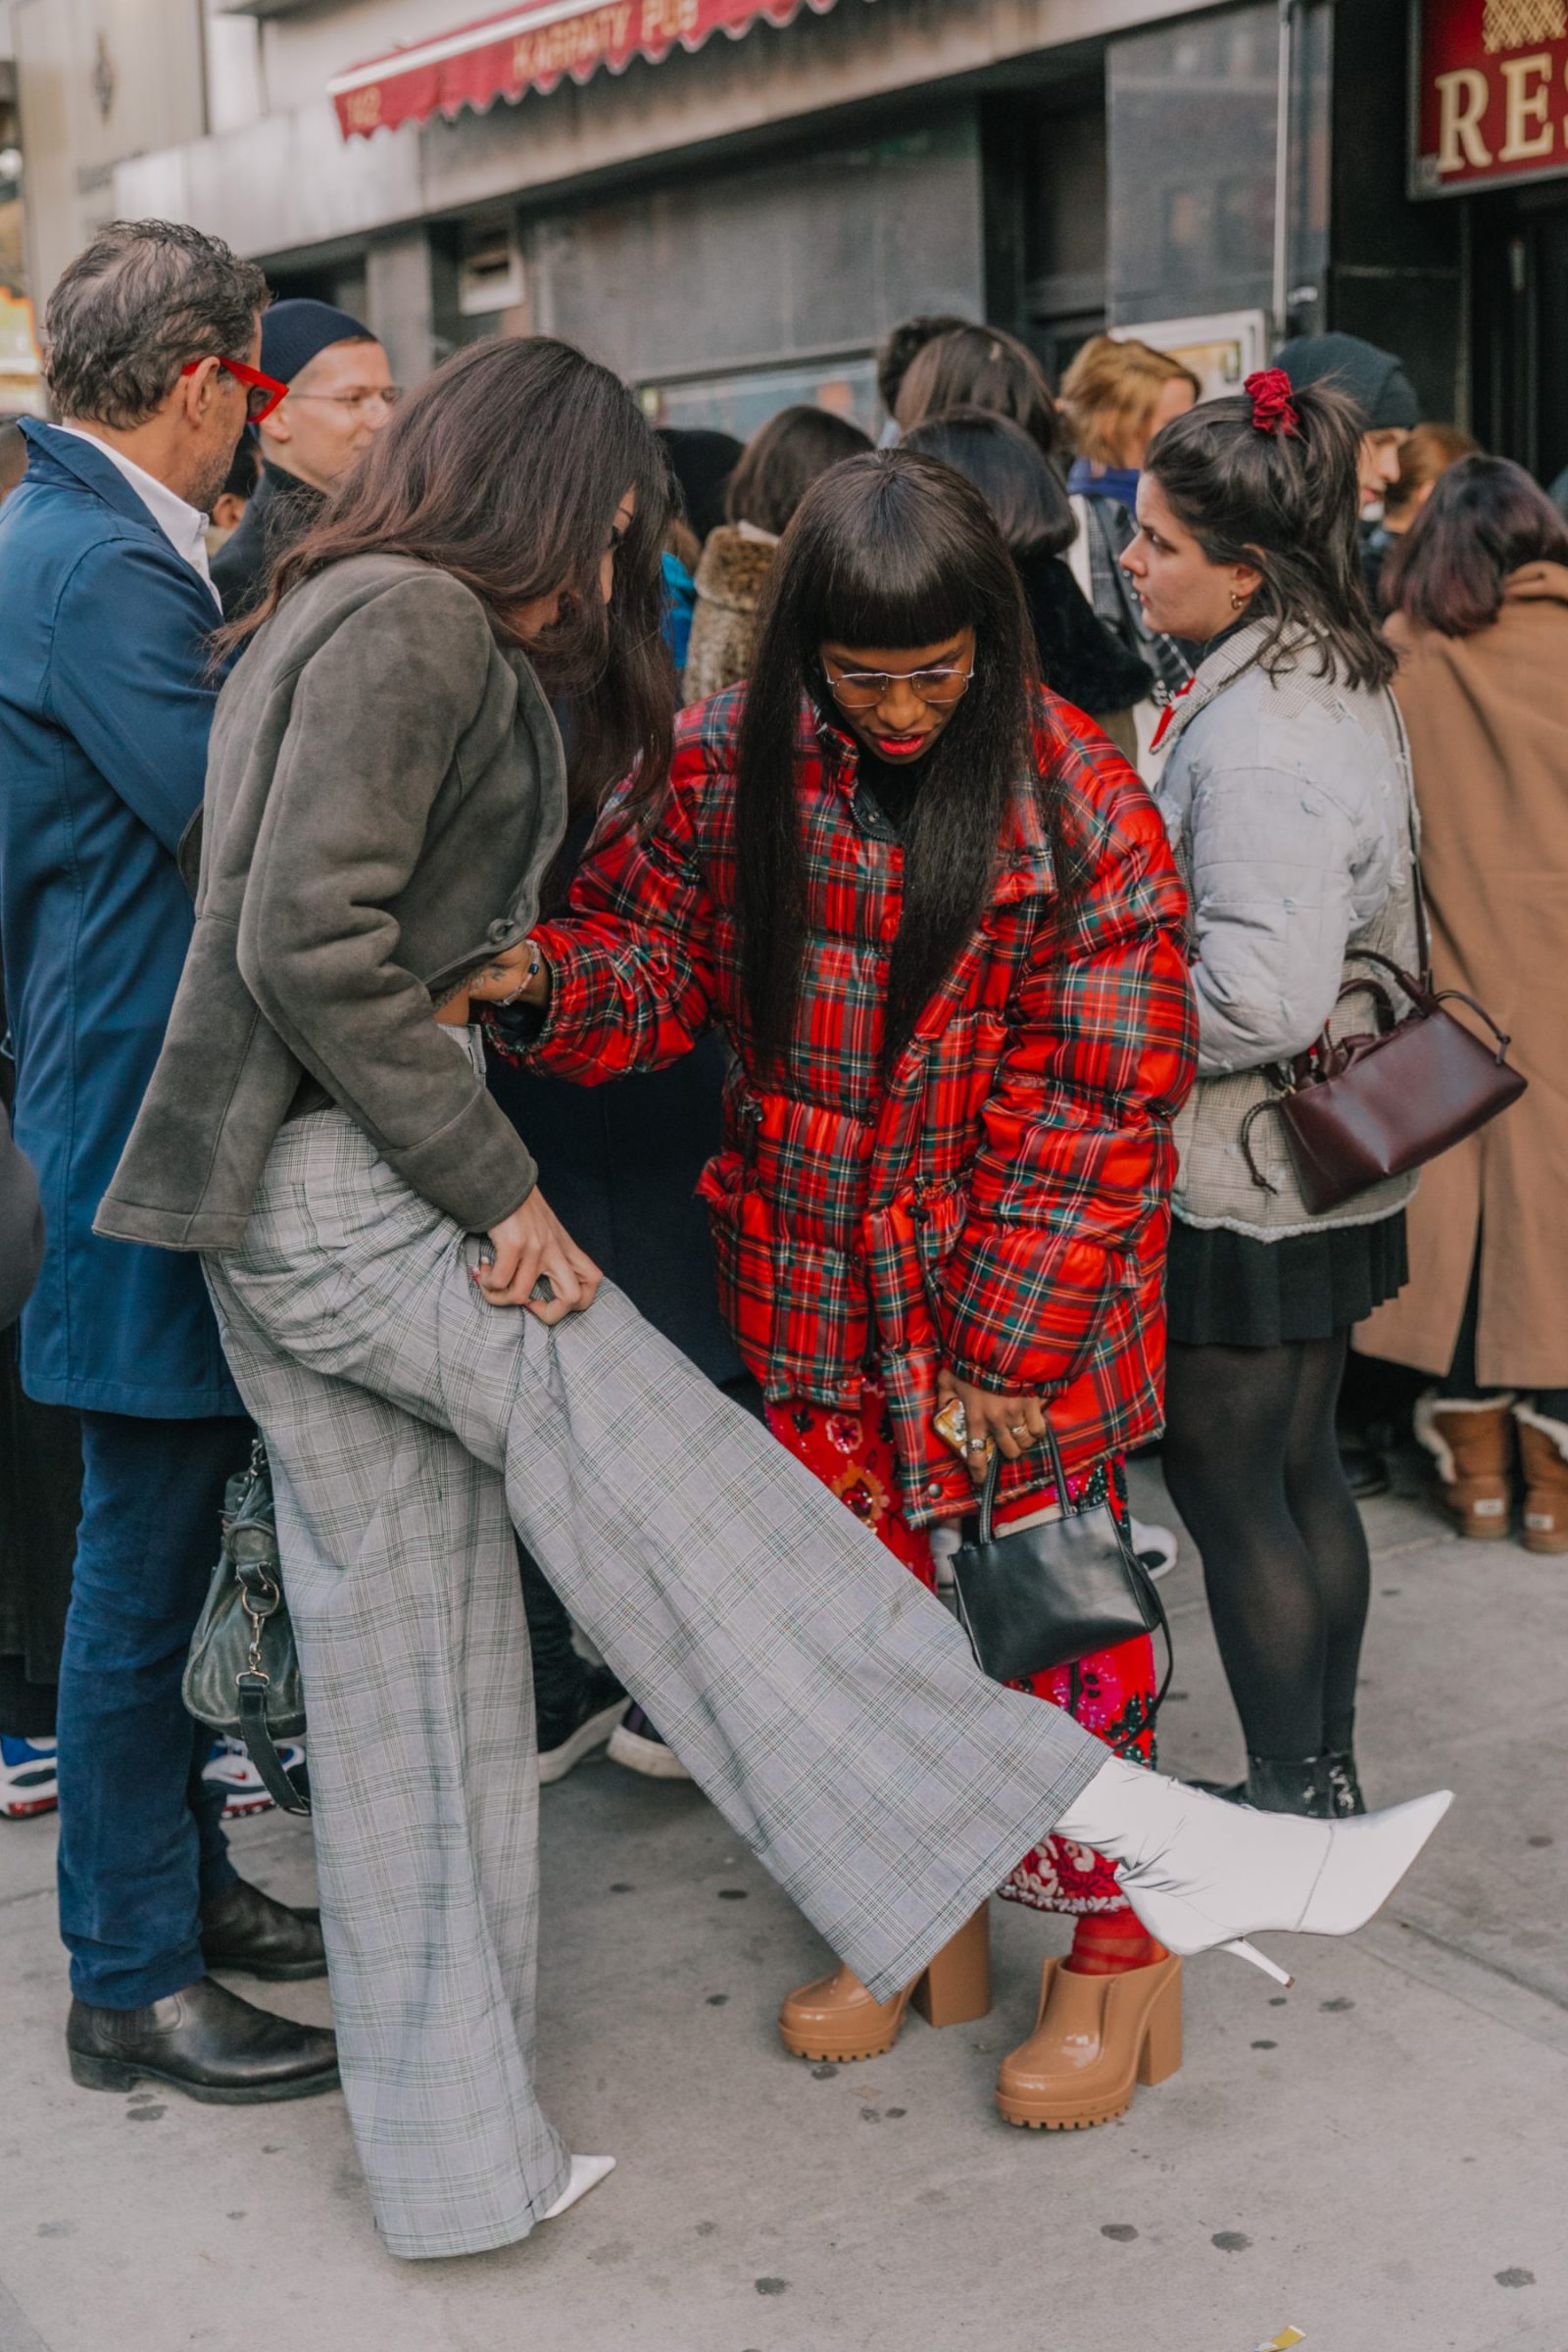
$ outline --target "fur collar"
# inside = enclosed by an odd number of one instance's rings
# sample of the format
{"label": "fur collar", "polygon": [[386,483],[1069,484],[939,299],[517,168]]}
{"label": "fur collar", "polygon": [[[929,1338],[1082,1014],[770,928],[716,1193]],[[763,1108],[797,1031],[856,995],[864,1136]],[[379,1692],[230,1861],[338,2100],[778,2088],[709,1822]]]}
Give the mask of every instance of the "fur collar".
{"label": "fur collar", "polygon": [[711,532],[705,546],[696,575],[697,595],[724,609],[749,614],[755,613],[775,551],[774,545],[752,539],[733,526],[723,525]]}

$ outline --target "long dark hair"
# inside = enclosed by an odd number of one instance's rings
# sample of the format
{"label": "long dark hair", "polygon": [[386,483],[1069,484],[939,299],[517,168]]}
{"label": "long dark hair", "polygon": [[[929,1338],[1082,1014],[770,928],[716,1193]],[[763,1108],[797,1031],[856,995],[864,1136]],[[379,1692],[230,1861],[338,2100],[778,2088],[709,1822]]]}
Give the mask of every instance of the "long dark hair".
{"label": "long dark hair", "polygon": [[1076,535],[1076,521],[1060,477],[1032,438],[1008,416],[975,408],[958,408],[924,421],[905,433],[900,445],[950,466],[982,492],[1010,553],[1019,564],[1062,554]]}
{"label": "long dark hair", "polygon": [[730,478],[726,493],[726,514],[730,523],[748,522],[776,536],[786,529],[808,489],[816,478],[843,459],[871,450],[870,437],[855,422],[814,405],[793,404],[778,412],[752,437]]}
{"label": "long dark hair", "polygon": [[1568,565],[1568,524],[1548,497],[1520,466],[1495,456],[1473,455],[1456,462],[1439,477],[1426,505],[1387,561],[1384,583],[1387,603],[1417,623],[1454,638],[1473,634],[1497,620],[1509,576],[1527,564],[1544,561]]}
{"label": "long dark hair", "polygon": [[[335,563],[369,553],[407,556],[452,573],[482,598],[504,628],[509,612],[566,585],[562,618],[545,645],[529,651],[548,692],[571,699],[573,798],[595,795],[635,767],[644,801],[662,791],[667,773],[674,695],[669,658],[662,641],[661,556],[669,501],[664,458],[637,403],[617,377],[565,343],[542,337],[490,339],[450,358],[402,405],[330,500],[316,527],[278,561],[260,608],[222,636],[235,644],[268,619],[293,588]],[[614,591],[608,609],[599,594],[599,568],[619,503],[629,486],[636,491],[636,513],[616,554]]]}
{"label": "long dark hair", "polygon": [[1258,430],[1249,394],[1204,403],[1165,425],[1150,445],[1145,462],[1180,521],[1214,564],[1254,565],[1263,575],[1248,614],[1272,623],[1257,660],[1271,673],[1292,663],[1292,640],[1303,629],[1316,645],[1318,674],[1356,688],[1385,686],[1395,673],[1396,654],[1375,628],[1359,556],[1357,464],[1362,427],[1360,414],[1345,396],[1323,385],[1298,386],[1291,393],[1298,429]]}
{"label": "long dark hair", "polygon": [[974,681],[921,764],[921,786],[906,836],[903,916],[889,974],[883,1067],[892,1067],[924,1004],[946,976],[985,910],[1009,794],[1029,763],[1029,627],[1018,577],[982,496],[953,470],[920,454],[896,449],[850,459],[821,477],[804,499],[769,569],[737,750],[736,836],[744,995],[756,1060],[763,1069],[783,1060],[795,1018],[807,926],[807,878],[796,769],[803,702],[834,715],[818,652],[825,641],[853,648],[918,649],[973,626],[976,641]]}
{"label": "long dark hair", "polygon": [[1045,370],[1030,349],[1014,336],[995,327],[964,325],[925,344],[910,362],[898,393],[897,420],[904,430],[958,407],[976,408],[1006,416],[1019,424],[1048,458],[1054,455],[1061,441],[1060,417]]}

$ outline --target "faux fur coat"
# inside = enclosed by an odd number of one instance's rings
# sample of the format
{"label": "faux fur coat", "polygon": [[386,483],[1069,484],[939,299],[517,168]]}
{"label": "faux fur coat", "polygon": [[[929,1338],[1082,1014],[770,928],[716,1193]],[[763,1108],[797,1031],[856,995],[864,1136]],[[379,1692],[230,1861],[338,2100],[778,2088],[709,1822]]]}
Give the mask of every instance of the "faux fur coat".
{"label": "faux fur coat", "polygon": [[704,701],[748,677],[753,657],[759,601],[777,543],[727,524],[712,531],[705,545],[696,575],[696,599],[683,682],[683,702],[688,705]]}

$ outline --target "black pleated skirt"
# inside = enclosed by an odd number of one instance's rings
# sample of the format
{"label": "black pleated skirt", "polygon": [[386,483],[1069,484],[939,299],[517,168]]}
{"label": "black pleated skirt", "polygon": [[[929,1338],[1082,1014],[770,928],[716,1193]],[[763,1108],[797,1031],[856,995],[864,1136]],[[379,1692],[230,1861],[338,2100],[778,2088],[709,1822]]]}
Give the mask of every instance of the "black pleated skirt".
{"label": "black pleated skirt", "polygon": [[1169,1340],[1178,1344],[1265,1348],[1328,1336],[1355,1323],[1402,1288],[1409,1274],[1403,1210],[1372,1224],[1329,1227],[1268,1243],[1224,1228],[1200,1229],[1173,1220],[1168,1262],[1167,1303]]}

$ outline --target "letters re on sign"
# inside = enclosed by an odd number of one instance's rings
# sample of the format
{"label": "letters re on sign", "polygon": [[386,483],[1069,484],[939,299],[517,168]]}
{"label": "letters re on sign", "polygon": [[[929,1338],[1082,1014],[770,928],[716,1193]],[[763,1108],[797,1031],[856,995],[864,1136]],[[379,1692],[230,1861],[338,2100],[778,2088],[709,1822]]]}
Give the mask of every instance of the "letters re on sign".
{"label": "letters re on sign", "polygon": [[1426,196],[1568,173],[1568,0],[1417,0],[1412,194]]}

